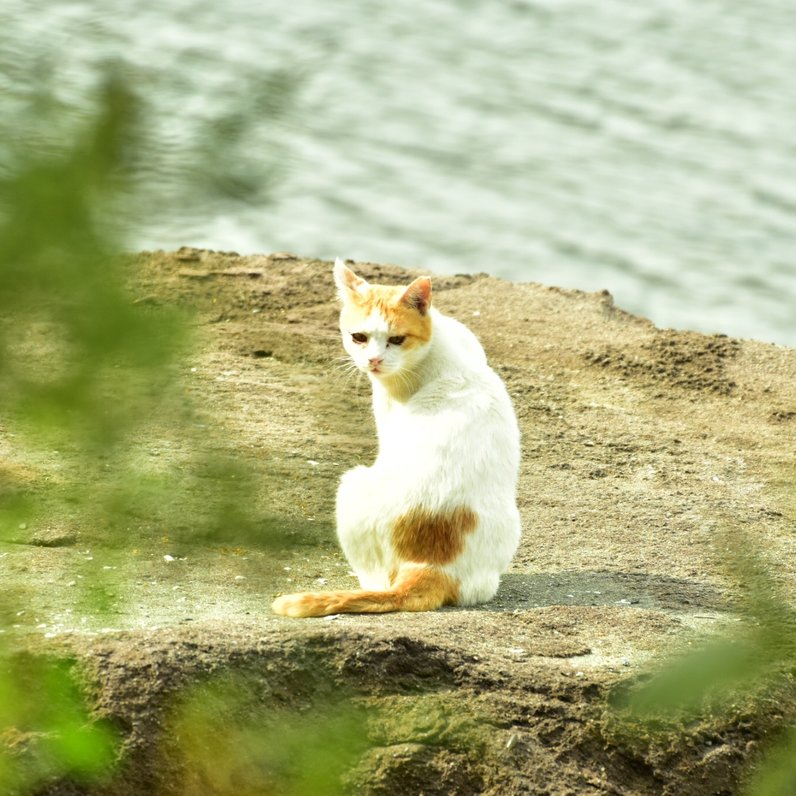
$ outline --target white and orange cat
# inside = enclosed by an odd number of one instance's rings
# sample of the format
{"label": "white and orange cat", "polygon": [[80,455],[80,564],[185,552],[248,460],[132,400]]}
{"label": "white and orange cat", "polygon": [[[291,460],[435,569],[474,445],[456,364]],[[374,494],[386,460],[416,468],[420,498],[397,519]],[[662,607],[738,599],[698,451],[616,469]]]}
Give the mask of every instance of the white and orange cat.
{"label": "white and orange cat", "polygon": [[406,287],[370,285],[337,259],[333,272],[342,306],[340,325],[344,347],[358,368],[369,375],[380,450],[372,467],[358,466],[342,475],[336,506],[337,531],[341,546],[362,587],[358,590],[299,593],[278,597],[271,606],[276,613],[296,617],[338,614],[433,610],[444,605],[472,605],[491,600],[517,547],[520,535],[520,520],[516,504],[516,486],[520,454],[519,433],[512,405],[503,383],[487,363],[483,349],[471,330],[431,306],[431,281],[422,276]]}

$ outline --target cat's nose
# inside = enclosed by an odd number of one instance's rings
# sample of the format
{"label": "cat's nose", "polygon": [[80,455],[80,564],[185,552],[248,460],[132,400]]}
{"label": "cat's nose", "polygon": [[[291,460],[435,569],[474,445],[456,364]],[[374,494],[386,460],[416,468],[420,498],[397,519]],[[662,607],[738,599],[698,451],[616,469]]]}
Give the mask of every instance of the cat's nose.
{"label": "cat's nose", "polygon": [[383,357],[381,356],[373,356],[375,357],[370,357],[368,361],[371,366],[376,366],[380,365],[383,361]]}

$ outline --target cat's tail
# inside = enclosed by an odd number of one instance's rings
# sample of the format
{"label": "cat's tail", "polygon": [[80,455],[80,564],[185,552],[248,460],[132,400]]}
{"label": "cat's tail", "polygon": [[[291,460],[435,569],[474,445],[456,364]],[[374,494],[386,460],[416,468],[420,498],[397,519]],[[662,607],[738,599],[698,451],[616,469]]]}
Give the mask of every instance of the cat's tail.
{"label": "cat's tail", "polygon": [[459,590],[456,581],[436,567],[423,565],[403,565],[389,590],[382,591],[360,590],[297,593],[280,596],[272,603],[272,609],[275,613],[291,617],[314,617],[345,613],[383,613],[399,611],[429,611],[458,602]]}

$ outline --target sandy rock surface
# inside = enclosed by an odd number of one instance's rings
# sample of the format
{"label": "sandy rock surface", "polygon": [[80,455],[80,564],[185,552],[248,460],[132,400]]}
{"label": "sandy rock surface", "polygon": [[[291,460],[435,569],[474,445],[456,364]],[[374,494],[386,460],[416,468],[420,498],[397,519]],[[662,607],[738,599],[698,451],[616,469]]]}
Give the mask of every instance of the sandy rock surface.
{"label": "sandy rock surface", "polygon": [[[165,533],[138,538],[134,561],[127,550],[104,551],[97,537],[58,518],[3,549],[0,567],[34,602],[29,616],[20,617],[18,632],[71,649],[89,673],[96,709],[124,728],[126,768],[107,793],[193,793],[183,764],[168,752],[170,699],[181,688],[215,671],[240,670],[259,682],[264,709],[311,708],[329,689],[350,692],[352,702],[382,711],[366,725],[370,746],[347,781],[352,792],[380,794],[662,794],[736,793],[740,773],[765,726],[743,715],[695,731],[694,741],[667,750],[622,746],[606,731],[604,698],[620,681],[638,675],[652,656],[730,623],[742,588],[726,575],[726,546],[740,538],[763,554],[794,596],[796,553],[792,483],[796,440],[796,351],[758,342],[660,329],[615,307],[609,293],[586,294],[533,284],[512,284],[483,275],[434,278],[434,303],[475,331],[513,399],[524,439],[519,498],[524,533],[519,550],[494,602],[474,610],[445,609],[434,613],[291,620],[271,615],[267,606],[278,592],[355,586],[334,538],[333,503],[338,478],[348,467],[373,460],[375,443],[367,380],[346,377],[342,364],[330,263],[282,255],[248,257],[186,249],[137,256],[133,284],[136,301],[194,307],[203,349],[183,368],[187,385],[210,405],[240,461],[262,468],[262,510],[287,532],[290,543],[270,552],[214,546],[180,549]],[[69,607],[76,572],[123,565],[129,568],[115,615],[99,619]],[[395,267],[359,263],[356,270],[372,282],[401,283],[417,273]],[[0,438],[0,451],[13,459],[12,441]],[[68,785],[55,783],[50,793],[72,793]],[[176,460],[177,452],[163,450],[164,461]],[[48,468],[47,461],[14,466]]]}

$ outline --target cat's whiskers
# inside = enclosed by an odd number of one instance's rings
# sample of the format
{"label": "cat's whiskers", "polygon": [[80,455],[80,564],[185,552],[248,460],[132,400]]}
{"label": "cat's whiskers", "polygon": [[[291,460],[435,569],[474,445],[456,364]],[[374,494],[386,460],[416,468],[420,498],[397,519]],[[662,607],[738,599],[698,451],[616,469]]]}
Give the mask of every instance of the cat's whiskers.
{"label": "cat's whiskers", "polygon": [[400,368],[386,375],[382,380],[384,385],[393,398],[402,402],[407,401],[415,393],[418,388],[418,374],[410,368]]}
{"label": "cat's whiskers", "polygon": [[400,370],[395,373],[401,383],[406,389],[408,392],[411,388],[411,380],[409,375],[405,370]]}
{"label": "cat's whiskers", "polygon": [[344,356],[338,357],[333,360],[333,369],[344,372],[358,370],[357,366],[348,355]]}
{"label": "cat's whiskers", "polygon": [[335,369],[334,375],[340,379],[346,384],[355,376],[361,375],[361,371],[357,367],[349,368],[340,367]]}
{"label": "cat's whiskers", "polygon": [[347,387],[351,381],[355,376],[354,384],[357,395],[361,392],[362,378],[363,372],[348,355],[335,358],[333,365],[333,375],[337,378],[341,379]]}

